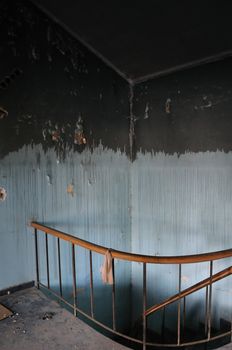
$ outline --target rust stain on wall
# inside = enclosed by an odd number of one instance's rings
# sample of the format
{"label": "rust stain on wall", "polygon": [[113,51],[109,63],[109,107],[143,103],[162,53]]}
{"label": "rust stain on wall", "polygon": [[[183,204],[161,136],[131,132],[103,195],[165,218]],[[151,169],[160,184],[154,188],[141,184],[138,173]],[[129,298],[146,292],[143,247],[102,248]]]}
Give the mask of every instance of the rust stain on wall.
{"label": "rust stain on wall", "polygon": [[69,183],[71,184],[68,184],[67,189],[67,193],[73,197],[74,197],[74,187],[73,183]]}

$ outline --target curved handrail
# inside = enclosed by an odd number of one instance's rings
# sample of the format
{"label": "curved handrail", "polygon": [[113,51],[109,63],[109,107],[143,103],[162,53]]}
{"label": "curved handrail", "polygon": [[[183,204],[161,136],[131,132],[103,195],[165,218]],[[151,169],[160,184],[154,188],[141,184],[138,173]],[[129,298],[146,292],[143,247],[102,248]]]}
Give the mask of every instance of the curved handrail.
{"label": "curved handrail", "polygon": [[[232,257],[232,249],[229,249],[220,251],[201,254],[178,256],[153,256],[137,254],[130,253],[112,249],[110,249],[112,257],[116,259],[120,259],[135,262],[147,263],[158,264],[180,264],[197,263],[217,260],[225,258]],[[36,229],[52,235],[87,249],[104,255],[109,248],[95,244],[89,242],[58,230],[51,228],[39,223],[35,222],[31,222],[31,226]]]}
{"label": "curved handrail", "polygon": [[[109,249],[109,248],[95,244],[33,221],[30,225],[34,228],[35,244],[36,272],[36,286],[44,288],[48,290],[61,300],[72,308],[75,316],[79,313],[103,328],[125,339],[138,343],[143,344],[143,350],[148,346],[177,347],[207,343],[227,335],[231,335],[232,331],[227,332],[217,335],[211,335],[211,314],[212,292],[212,284],[217,281],[232,274],[232,266],[221,271],[213,275],[213,261],[230,257],[232,257],[232,249],[196,255],[176,256],[153,256],[136,254],[110,249],[113,258],[112,263],[112,274],[113,278],[112,289],[112,327],[109,327],[94,317],[94,291],[93,280],[92,251],[104,255]],[[116,326],[115,295],[114,258],[134,262],[143,263],[143,284],[142,288],[143,292],[143,307],[142,320],[143,330],[142,339],[130,336],[117,330]],[[148,263],[155,264],[179,264],[179,292],[160,303],[152,306],[147,310],[147,279],[146,266]],[[180,300],[206,286],[206,302],[205,329],[208,335],[203,339],[187,341],[182,339],[184,330],[181,330],[181,305]],[[160,309],[176,301],[178,302],[177,343],[166,344],[162,341],[158,343],[154,342],[151,343],[146,341],[147,329],[147,316]],[[78,307],[77,302],[76,262],[75,245],[87,249],[89,254],[90,313],[86,313]],[[63,298],[61,259],[60,244],[60,239],[65,241],[71,243],[73,286],[73,304]],[[206,278],[186,289],[181,291],[181,264],[210,262],[210,277]],[[49,249],[48,235],[55,237],[57,242],[57,260],[59,284],[59,295],[50,286]],[[40,270],[39,268],[40,258],[38,254],[41,248],[38,241],[38,232],[45,236],[45,250],[46,270],[45,277],[47,277],[47,284],[42,284],[40,277]],[[185,325],[185,313],[183,321]]]}

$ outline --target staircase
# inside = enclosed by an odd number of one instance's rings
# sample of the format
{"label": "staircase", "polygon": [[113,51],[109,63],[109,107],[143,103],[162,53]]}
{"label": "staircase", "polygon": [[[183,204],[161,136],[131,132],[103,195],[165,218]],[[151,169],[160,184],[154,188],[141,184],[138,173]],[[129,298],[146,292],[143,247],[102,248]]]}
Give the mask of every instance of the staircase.
{"label": "staircase", "polygon": [[[113,338],[123,342],[134,349],[149,349],[153,348],[164,349],[174,348],[191,349],[212,349],[230,342],[232,333],[231,324],[231,316],[230,297],[232,286],[230,277],[232,273],[231,259],[232,255],[232,249],[210,253],[182,256],[151,256],[135,254],[109,249],[112,259],[113,281],[111,287],[111,301],[110,312],[112,319],[106,322],[99,319],[96,315],[97,303],[101,303],[106,313],[107,303],[103,296],[96,298],[96,274],[100,271],[93,265],[93,255],[102,256],[109,252],[108,248],[91,243],[55,229],[34,222],[30,225],[34,228],[36,267],[36,287],[48,291],[56,298],[71,309],[75,316],[79,316],[102,330]],[[141,312],[138,318],[131,321],[133,326],[126,329],[118,328],[119,320],[125,316],[125,311],[116,306],[117,287],[116,268],[115,261],[140,265],[142,273],[141,284],[137,290],[141,290]],[[158,302],[151,304],[151,300],[158,294],[151,280],[151,269],[159,270],[164,266],[173,266],[177,269],[176,282],[176,292]],[[86,274],[89,280],[89,285],[84,287],[85,292],[89,295],[89,308],[86,312],[79,306],[77,282],[78,276],[76,264],[77,260],[76,251],[80,247],[88,258],[88,266],[81,270],[81,275]],[[65,242],[67,248],[70,252],[72,285],[72,299],[64,297],[62,267],[62,255],[61,242]],[[200,267],[198,280],[184,288],[184,276],[183,271],[187,266]],[[52,276],[50,258],[55,254],[56,258],[52,265],[58,272],[58,287],[53,288],[51,281]],[[228,300],[219,300],[218,296],[225,295]],[[41,277],[41,269],[45,276]],[[206,276],[201,278],[203,271]],[[168,278],[173,280],[173,275]],[[195,305],[191,300],[195,299]],[[135,305],[137,312],[139,307]],[[227,316],[222,317],[223,313]]]}

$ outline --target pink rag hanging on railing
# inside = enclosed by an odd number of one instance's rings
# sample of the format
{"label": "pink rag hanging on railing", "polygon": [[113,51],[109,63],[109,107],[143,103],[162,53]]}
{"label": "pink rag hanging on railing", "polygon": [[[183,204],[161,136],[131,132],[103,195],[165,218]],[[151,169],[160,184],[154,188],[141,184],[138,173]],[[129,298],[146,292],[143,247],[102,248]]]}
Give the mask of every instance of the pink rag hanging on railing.
{"label": "pink rag hanging on railing", "polygon": [[103,265],[102,264],[100,272],[101,270],[102,279],[103,283],[112,285],[113,283],[113,278],[112,261],[112,256],[110,250],[108,249],[106,253],[105,253]]}

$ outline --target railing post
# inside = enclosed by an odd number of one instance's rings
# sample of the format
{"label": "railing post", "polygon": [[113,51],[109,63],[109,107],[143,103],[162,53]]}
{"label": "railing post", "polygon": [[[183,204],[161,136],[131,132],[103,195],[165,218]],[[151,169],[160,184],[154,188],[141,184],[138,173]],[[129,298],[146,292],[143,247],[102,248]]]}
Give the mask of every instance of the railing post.
{"label": "railing post", "polygon": [[146,311],[147,295],[147,291],[146,274],[146,263],[143,263],[143,350],[146,350],[146,317],[145,313]]}
{"label": "railing post", "polygon": [[207,336],[208,340],[209,340],[211,336],[211,320],[212,304],[212,284],[213,268],[213,262],[211,259],[210,264],[210,281],[209,292],[208,315],[208,338]]}
{"label": "railing post", "polygon": [[232,316],[231,314],[230,328],[230,342],[232,342]]}
{"label": "railing post", "polygon": [[163,310],[162,321],[161,336],[162,342],[164,342],[165,338],[165,312],[166,308],[164,305]]}
{"label": "railing post", "polygon": [[[179,299],[178,304],[178,314],[177,331],[177,344],[179,347],[180,343],[181,327],[181,299]],[[179,281],[178,285],[179,285],[178,289],[179,291],[179,295],[181,292],[181,264],[179,264]]]}
{"label": "railing post", "polygon": [[207,338],[208,328],[208,308],[209,302],[208,304],[209,291],[209,287],[207,284],[206,288],[205,301],[205,335]]}
{"label": "railing post", "polygon": [[38,249],[38,244],[37,229],[34,229],[35,239],[35,251],[36,267],[36,287],[39,289],[40,286],[39,285],[40,280],[39,277],[39,264]]}
{"label": "railing post", "polygon": [[75,255],[75,247],[73,243],[72,244],[72,264],[73,280],[73,298],[74,306],[73,304],[74,308],[74,316],[76,316],[77,315],[76,304],[77,291],[76,286],[76,272]]}
{"label": "railing post", "polygon": [[112,291],[112,314],[113,328],[114,332],[116,329],[116,322],[115,305],[115,270],[114,259],[112,259],[112,274],[113,278]]}
{"label": "railing post", "polygon": [[57,244],[58,256],[58,265],[59,281],[59,285],[60,295],[61,297],[63,293],[62,292],[62,281],[61,266],[60,251],[60,240],[58,236],[57,240]]}
{"label": "railing post", "polygon": [[49,290],[50,288],[50,278],[49,263],[49,259],[48,244],[48,237],[46,231],[45,233],[45,239],[46,255],[46,260],[47,276],[47,286]]}
{"label": "railing post", "polygon": [[90,298],[91,306],[90,304],[91,308],[91,317],[94,318],[94,303],[93,286],[93,276],[92,259],[92,252],[90,249],[89,253],[89,257],[90,273]]}
{"label": "railing post", "polygon": [[184,297],[183,300],[183,324],[182,331],[182,335],[183,339],[185,337],[185,333],[186,319],[186,297]]}

